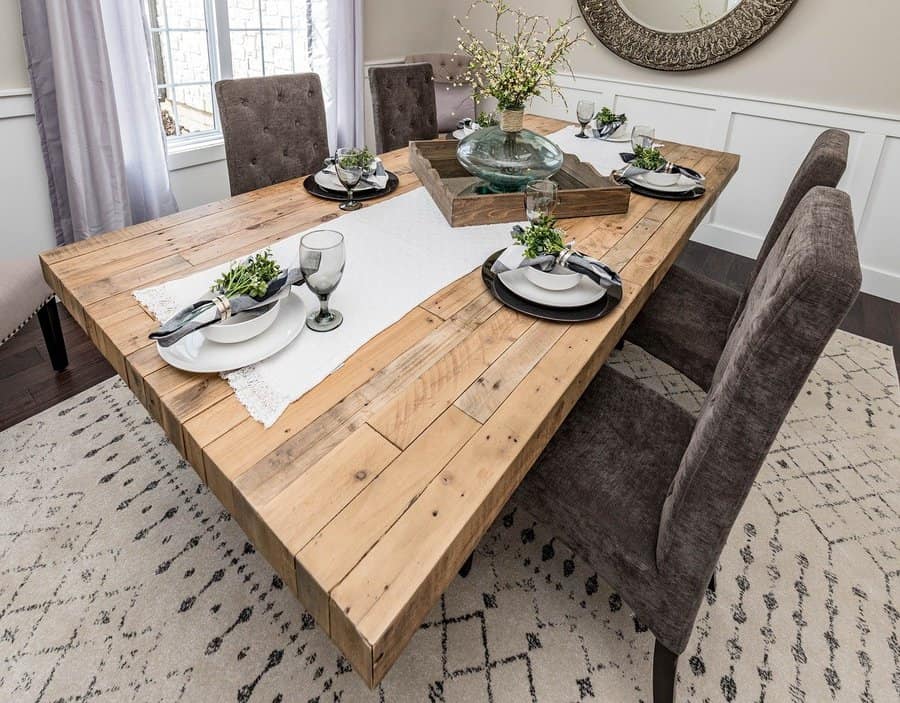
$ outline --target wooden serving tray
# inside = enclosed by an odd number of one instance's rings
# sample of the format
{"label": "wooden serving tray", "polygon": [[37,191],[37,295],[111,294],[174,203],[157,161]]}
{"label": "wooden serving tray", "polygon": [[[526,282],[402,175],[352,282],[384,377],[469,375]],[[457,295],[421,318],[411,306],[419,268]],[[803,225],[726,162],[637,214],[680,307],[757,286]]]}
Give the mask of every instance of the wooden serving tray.
{"label": "wooden serving tray", "polygon": [[[487,193],[483,182],[466,171],[456,158],[457,141],[453,140],[412,141],[409,146],[409,163],[452,227],[520,221],[525,220],[524,193]],[[623,213],[628,211],[631,189],[627,186],[618,184],[572,154],[565,154],[563,168],[551,178],[559,184],[559,203],[554,214],[558,218],[568,218]]]}

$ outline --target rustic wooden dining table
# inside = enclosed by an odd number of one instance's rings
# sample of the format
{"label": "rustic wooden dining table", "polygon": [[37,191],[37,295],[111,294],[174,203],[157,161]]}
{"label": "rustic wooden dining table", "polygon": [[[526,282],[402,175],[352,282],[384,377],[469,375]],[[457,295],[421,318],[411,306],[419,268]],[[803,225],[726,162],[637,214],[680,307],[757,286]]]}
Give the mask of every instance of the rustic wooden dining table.
{"label": "rustic wooden dining table", "polygon": [[[312,198],[295,179],[42,253],[43,274],[52,289],[201,478],[370,687],[379,683],[468,557],[736,171],[740,158],[731,154],[667,142],[664,156],[707,174],[707,193],[697,201],[671,202],[632,195],[628,213],[561,221],[571,240],[621,273],[624,289],[622,302],[607,316],[588,323],[564,324],[536,320],[502,306],[486,289],[477,269],[425,300],[354,353],[343,366],[293,403],[269,430],[249,416],[223,378],[183,372],[164,363],[147,335],[158,323],[132,296],[132,290],[178,278],[244,254],[339,216],[337,204]],[[403,149],[384,155],[385,166],[399,175],[398,194],[420,187]],[[546,135],[566,124],[549,118],[529,117],[527,126]]]}

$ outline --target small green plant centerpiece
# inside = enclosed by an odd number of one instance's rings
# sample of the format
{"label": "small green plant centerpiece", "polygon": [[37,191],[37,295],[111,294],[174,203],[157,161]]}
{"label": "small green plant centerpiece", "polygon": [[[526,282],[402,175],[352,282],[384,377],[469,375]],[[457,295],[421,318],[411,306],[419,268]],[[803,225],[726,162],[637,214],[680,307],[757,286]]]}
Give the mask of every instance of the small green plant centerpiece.
{"label": "small green plant centerpiece", "polygon": [[282,270],[269,249],[251,256],[244,261],[236,262],[213,283],[210,290],[228,298],[246,295],[259,299],[266,294],[270,282],[282,274]]}
{"label": "small green plant centerpiece", "polygon": [[[555,144],[523,127],[524,112],[528,101],[535,96],[564,98],[555,80],[561,70],[571,71],[569,56],[574,46],[585,41],[583,32],[574,31],[575,15],[555,21],[540,15],[529,15],[524,9],[514,9],[506,0],[475,0],[464,18],[454,17],[462,32],[458,40],[459,51],[469,58],[469,65],[461,75],[458,85],[471,87],[476,102],[491,98],[497,102],[498,125],[477,130],[460,141],[457,153],[459,161],[470,173],[486,181],[490,190],[496,192],[511,192],[521,190],[531,181],[551,177],[563,164],[563,154]],[[485,22],[473,19],[489,27],[484,33],[477,33],[466,24],[484,10],[490,15]]]}
{"label": "small green plant centerpiece", "polygon": [[499,122],[494,111],[482,111],[476,117],[475,121],[479,126],[481,128],[486,128],[499,125]]}
{"label": "small green plant centerpiece", "polygon": [[606,125],[616,123],[616,122],[623,123],[628,120],[626,114],[616,114],[608,107],[604,107],[596,114],[595,118],[598,125]]}
{"label": "small green plant centerpiece", "polygon": [[630,163],[630,165],[650,171],[657,171],[666,166],[667,159],[661,155],[660,151],[651,147],[634,146],[634,158]]}
{"label": "small green plant centerpiece", "polygon": [[627,122],[627,115],[623,113],[617,114],[608,107],[603,107],[595,116],[595,121],[597,129],[602,133],[611,134],[617,130]]}
{"label": "small green plant centerpiece", "polygon": [[366,174],[372,172],[374,168],[375,157],[366,146],[361,149],[352,150],[341,157],[338,164],[344,169],[348,170],[355,169],[361,169]]}
{"label": "small green plant centerpiece", "polygon": [[547,254],[557,254],[563,251],[566,247],[564,240],[565,232],[557,226],[556,220],[549,216],[542,216],[534,221],[526,229],[517,224],[512,231],[513,241],[525,247],[524,254],[529,259],[538,257]]}

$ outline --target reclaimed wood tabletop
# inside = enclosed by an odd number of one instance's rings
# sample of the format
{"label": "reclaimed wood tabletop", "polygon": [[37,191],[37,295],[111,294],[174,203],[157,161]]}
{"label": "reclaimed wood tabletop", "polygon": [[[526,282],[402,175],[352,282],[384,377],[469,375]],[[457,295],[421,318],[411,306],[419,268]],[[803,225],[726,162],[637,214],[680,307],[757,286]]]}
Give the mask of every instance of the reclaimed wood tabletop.
{"label": "reclaimed wood tabletop", "polygon": [[[707,174],[707,195],[695,201],[670,202],[633,195],[628,213],[561,221],[576,246],[621,272],[624,292],[622,302],[605,318],[573,325],[536,320],[502,306],[486,289],[477,269],[441,290],[360,348],[344,365],[290,406],[269,430],[250,417],[222,377],[181,372],[163,362],[147,336],[158,324],[132,297],[133,290],[184,276],[250,252],[339,216],[336,204],[311,197],[296,179],[42,253],[43,274],[59,298],[254,544],[371,687],[381,681],[635,317],[737,169],[738,156],[669,142],[663,155]],[[420,187],[403,148],[384,156],[385,166],[400,176],[399,194]],[[529,116],[527,126],[547,135],[566,123]]]}

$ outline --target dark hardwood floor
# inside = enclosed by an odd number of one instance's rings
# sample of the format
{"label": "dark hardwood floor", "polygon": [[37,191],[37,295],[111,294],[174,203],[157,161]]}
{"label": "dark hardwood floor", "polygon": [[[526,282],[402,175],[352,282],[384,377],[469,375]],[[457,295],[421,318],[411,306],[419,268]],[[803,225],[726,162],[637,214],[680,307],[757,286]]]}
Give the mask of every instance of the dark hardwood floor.
{"label": "dark hardwood floor", "polygon": [[[11,426],[114,375],[114,371],[96,349],[70,315],[60,305],[60,315],[69,357],[69,367],[61,373],[53,372],[37,319],[33,319],[12,339],[0,347],[0,430]],[[895,360],[900,370],[900,304],[862,293],[841,326],[845,330],[893,346]],[[738,289],[742,288],[753,267],[753,260],[700,244],[691,242],[679,260],[683,266]]]}
{"label": "dark hardwood floor", "polygon": [[52,368],[37,317],[32,318],[15,336],[0,347],[0,430],[11,426],[114,375],[114,371],[76,322],[60,303],[59,308],[60,319],[69,359],[67,370],[57,373]]}

